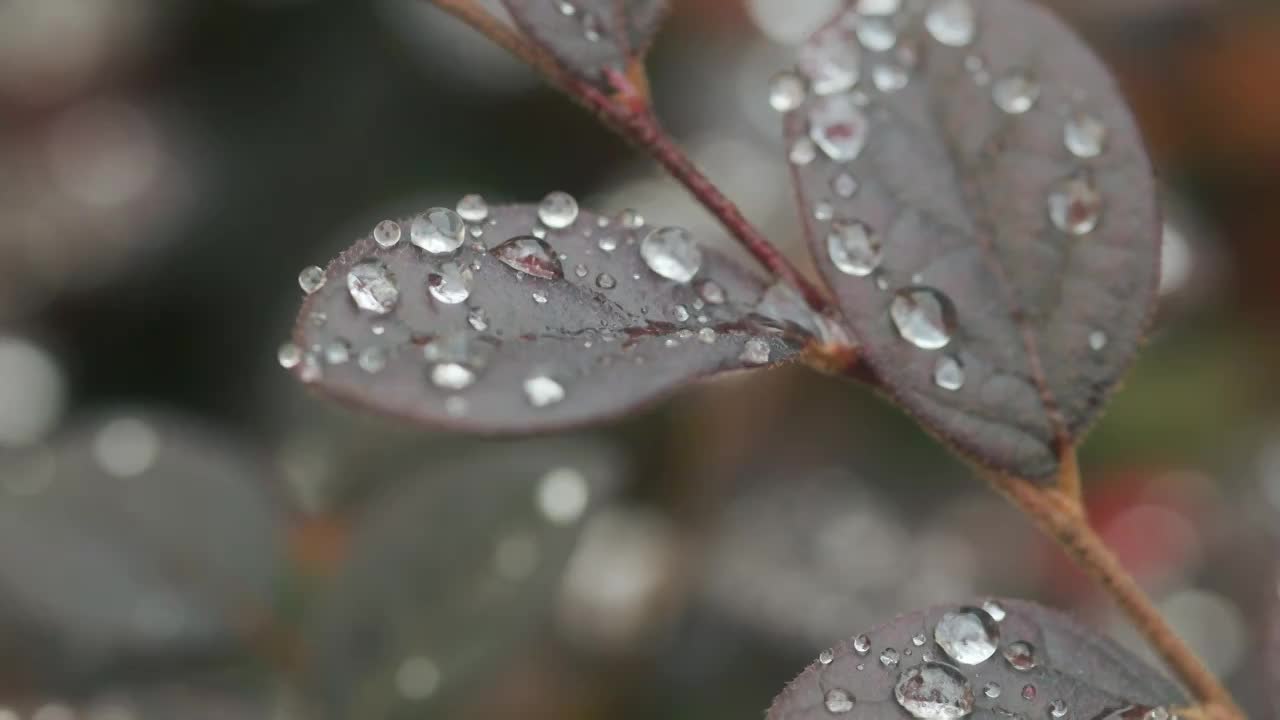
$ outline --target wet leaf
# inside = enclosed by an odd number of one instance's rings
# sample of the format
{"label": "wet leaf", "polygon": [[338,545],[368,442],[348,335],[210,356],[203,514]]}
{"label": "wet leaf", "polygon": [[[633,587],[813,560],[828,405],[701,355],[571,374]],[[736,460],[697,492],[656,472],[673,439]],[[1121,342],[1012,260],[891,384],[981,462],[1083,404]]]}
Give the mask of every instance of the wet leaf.
{"label": "wet leaf", "polygon": [[1160,232],[1151,167],[1135,124],[1104,66],[1050,13],[1023,0],[936,0],[883,19],[848,13],[820,32],[800,54],[808,85],[775,83],[774,106],[788,111],[784,122],[810,244],[872,368],[898,403],[965,454],[1002,471],[1037,479],[1055,474],[1060,451],[1085,433],[1134,357],[1155,305]]}
{"label": "wet leaf", "polygon": [[667,10],[665,0],[503,0],[522,30],[554,55],[563,66],[577,76],[611,89],[610,76],[626,76],[632,64],[644,54],[660,26]]}
{"label": "wet leaf", "polygon": [[163,668],[243,649],[253,633],[267,625],[284,555],[283,517],[268,495],[264,471],[246,458],[243,450],[210,432],[173,417],[133,413],[112,415],[79,425],[45,447],[8,455],[0,468],[0,590],[5,598],[0,623],[4,630],[0,653],[22,659],[15,665],[39,674],[38,684],[64,676],[82,677],[126,662],[158,664]]}
{"label": "wet leaf", "polygon": [[[794,355],[806,333],[796,323],[766,321],[756,313],[767,292],[761,280],[714,251],[700,248],[683,230],[640,227],[633,212],[614,220],[580,210],[567,195],[553,194],[540,206],[485,207],[485,218],[461,227],[452,211],[437,210],[393,224],[385,222],[322,271],[313,267],[300,281],[313,292],[302,307],[292,345],[282,349],[281,363],[323,391],[394,417],[489,432],[532,432],[598,420],[652,401],[683,383],[718,372],[785,361]],[[430,218],[447,226],[448,240],[436,237]],[[462,204],[465,215],[479,219],[480,210]],[[791,317],[773,301],[763,309]]]}
{"label": "wet leaf", "polygon": [[445,708],[465,701],[470,692],[491,682],[532,633],[549,620],[563,574],[585,518],[620,486],[616,460],[609,451],[582,440],[529,441],[445,464],[430,463],[375,500],[358,516],[347,562],[308,619],[304,645],[308,651],[306,695],[318,703],[319,716],[333,718],[415,718],[447,714]]}
{"label": "wet leaf", "polygon": [[913,612],[844,642],[824,653],[779,695],[769,713],[768,720],[802,720],[837,717],[949,720],[969,715],[985,718],[1106,718],[1110,720],[1142,720],[1147,709],[1186,703],[1176,686],[1116,644],[1056,611],[1023,601],[998,599]]}

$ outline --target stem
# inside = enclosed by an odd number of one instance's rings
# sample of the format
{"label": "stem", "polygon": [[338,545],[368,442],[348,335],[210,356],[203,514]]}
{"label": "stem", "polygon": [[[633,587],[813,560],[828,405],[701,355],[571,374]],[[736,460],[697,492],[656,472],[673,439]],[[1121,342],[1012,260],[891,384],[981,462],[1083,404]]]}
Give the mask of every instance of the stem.
{"label": "stem", "polygon": [[[1019,478],[984,472],[984,478],[1034,520],[1041,530],[1058,542],[1073,560],[1107,591],[1157,652],[1199,702],[1220,710],[1214,715],[1242,719],[1246,717],[1227,690],[1166,622],[1150,598],[1090,525],[1079,502],[1059,489],[1046,489]],[[1070,450],[1071,466],[1075,465],[1075,452]]]}

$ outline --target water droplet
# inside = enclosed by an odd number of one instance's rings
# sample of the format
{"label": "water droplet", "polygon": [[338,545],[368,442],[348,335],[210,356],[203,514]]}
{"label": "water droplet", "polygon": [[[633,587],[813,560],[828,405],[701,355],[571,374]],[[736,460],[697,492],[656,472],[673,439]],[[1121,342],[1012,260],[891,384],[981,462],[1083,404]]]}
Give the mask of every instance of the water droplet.
{"label": "water droplet", "polygon": [[934,371],[934,381],[937,386],[947,391],[958,391],[963,387],[965,380],[964,368],[956,357],[948,355],[938,358]]}
{"label": "water droplet", "polygon": [[1003,606],[998,602],[994,600],[987,600],[982,603],[982,609],[994,620],[998,622],[1002,621],[1006,617],[1006,612]]}
{"label": "water droplet", "polygon": [[1003,656],[1013,669],[1024,672],[1034,669],[1037,665],[1034,647],[1025,641],[1017,641],[1008,644],[1003,650]]}
{"label": "water droplet", "polygon": [[562,229],[571,225],[578,219],[579,209],[576,199],[570,194],[557,191],[549,194],[543,199],[538,208],[538,217],[543,224],[552,229]]}
{"label": "water droplet", "polygon": [[544,240],[527,235],[513,238],[491,250],[491,254],[512,269],[536,277],[549,280],[563,279],[563,267],[551,246]]}
{"label": "water droplet", "polygon": [[384,348],[377,346],[370,346],[361,351],[357,359],[357,363],[361,369],[371,374],[375,374],[380,372],[386,367],[388,360],[388,356],[387,352]]}
{"label": "water droplet", "polygon": [[1086,174],[1080,174],[1060,181],[1051,188],[1048,197],[1048,210],[1050,218],[1055,227],[1061,231],[1076,236],[1083,236],[1093,231],[1100,221],[1103,208],[1103,201],[1090,176]]}
{"label": "water droplet", "polygon": [[800,138],[794,141],[788,154],[788,159],[793,165],[800,166],[805,166],[811,163],[816,159],[817,153],[817,148],[813,141],[808,138]]}
{"label": "water droplet", "polygon": [[317,266],[310,266],[305,268],[299,273],[298,280],[299,285],[304,292],[309,295],[317,291],[323,287],[326,279],[324,270]]}
{"label": "water droplet", "polygon": [[539,225],[533,229],[531,233],[533,237],[539,239],[543,239],[546,237],[547,231],[545,227]]}
{"label": "water droplet", "polygon": [[940,663],[924,663],[918,666],[905,669],[901,674],[894,690],[894,696],[900,706],[918,720],[955,720],[969,715],[974,709],[974,695],[968,680],[956,669]]}
{"label": "water droplet", "polygon": [[868,50],[875,52],[883,52],[891,49],[896,45],[898,37],[892,22],[887,19],[878,17],[862,18],[855,27],[855,33],[862,46]]}
{"label": "water droplet", "polygon": [[1108,135],[1107,128],[1099,118],[1093,115],[1085,113],[1076,113],[1069,118],[1064,127],[1064,143],[1066,147],[1074,156],[1087,159],[1098,157],[1104,151]]}
{"label": "water droplet", "polygon": [[473,329],[480,332],[487,330],[489,326],[487,315],[483,309],[479,308],[475,308],[470,311],[468,315],[468,322]]}
{"label": "water droplet", "polygon": [[834,654],[829,648],[828,650],[824,650],[819,654],[818,659],[819,664],[824,665],[830,665],[834,659]]}
{"label": "water droplet", "polygon": [[548,298],[545,293],[535,291],[531,293],[532,299],[538,304],[544,304],[548,302]]}
{"label": "water droplet", "polygon": [[1101,331],[1092,331],[1089,336],[1089,347],[1096,352],[1102,351],[1108,345],[1108,338],[1105,332]]}
{"label": "water droplet", "polygon": [[885,668],[896,666],[899,662],[899,654],[897,650],[893,648],[886,648],[879,656],[879,661]]}
{"label": "water droplet", "polygon": [[359,308],[380,314],[390,313],[398,302],[399,290],[395,283],[394,278],[385,264],[376,260],[366,260],[352,267],[347,276],[347,284],[350,296]]}
{"label": "water droplet", "polygon": [[702,254],[688,230],[680,227],[664,227],[652,231],[642,241],[640,251],[645,262],[652,271],[665,278],[681,283],[689,283],[701,268]]}
{"label": "water droplet", "polygon": [[598,42],[602,39],[601,28],[601,22],[595,13],[587,13],[582,17],[583,35],[586,40],[593,43]]}
{"label": "water droplet", "polygon": [[558,4],[557,6],[560,13],[566,16],[572,16],[577,13],[577,9],[575,5],[568,0],[557,0]]}
{"label": "water droplet", "polygon": [[758,338],[752,338],[746,342],[744,349],[739,358],[740,361],[748,365],[763,365],[769,362],[771,353],[771,349],[768,343]]}
{"label": "water droplet", "polygon": [[523,384],[525,394],[528,401],[532,406],[540,408],[556,404],[562,401],[565,396],[565,391],[562,385],[550,377],[543,375],[538,375],[526,379]]}
{"label": "water droplet", "polygon": [[842,198],[850,198],[854,196],[859,188],[859,184],[853,176],[846,172],[842,172],[833,178],[831,185],[833,192],[838,196]]}
{"label": "water droplet", "polygon": [[609,235],[605,235],[600,237],[597,242],[598,247],[605,252],[611,252],[617,248],[618,244],[617,238]]}
{"label": "water droplet", "polygon": [[831,220],[834,214],[834,208],[829,202],[821,201],[814,205],[813,212],[813,217],[817,220],[823,222]]}
{"label": "water droplet", "polygon": [[596,277],[595,284],[600,288],[606,290],[613,289],[616,285],[616,279],[611,275],[607,273],[601,273]]}
{"label": "water droplet", "polygon": [[947,612],[935,626],[934,637],[938,645],[946,654],[959,663],[969,665],[974,665],[984,662],[994,655],[999,645],[999,629],[994,620],[981,609],[973,608],[963,608],[954,612]]}
{"label": "water droplet", "polygon": [[457,304],[465,301],[470,295],[470,270],[460,270],[456,263],[446,263],[439,273],[432,273],[428,275],[427,282],[429,292],[437,301],[447,304]]}
{"label": "water droplet", "polygon": [[1024,114],[1033,108],[1040,96],[1041,90],[1040,86],[1026,74],[1019,70],[996,81],[992,87],[992,99],[999,108],[1007,113],[1017,115]]}
{"label": "water droplet", "polygon": [[850,712],[854,707],[855,702],[853,696],[846,691],[841,689],[831,689],[825,693],[824,700],[824,705],[827,711],[834,714],[842,714]]}
{"label": "water droplet", "polygon": [[918,633],[911,638],[913,645],[919,647],[924,645],[927,640],[926,635],[922,633]]}
{"label": "water droplet", "polygon": [[784,71],[774,76],[770,82],[768,100],[770,105],[776,112],[785,113],[794,110],[804,102],[808,93],[806,81],[797,73],[790,71]]}
{"label": "water droplet", "polygon": [[983,693],[987,698],[994,699],[999,698],[1002,691],[1000,685],[995,682],[987,682],[983,689]]}
{"label": "water droplet", "polygon": [[706,344],[712,344],[715,342],[717,335],[716,331],[712,328],[708,327],[703,327],[698,332],[698,337],[700,341]]}
{"label": "water droplet", "polygon": [[1028,684],[1022,690],[1021,695],[1024,700],[1032,701],[1037,697],[1037,690],[1034,685]]}
{"label": "water droplet", "polygon": [[690,314],[685,306],[680,304],[677,304],[670,307],[668,313],[671,318],[677,322],[685,322],[689,320]]}
{"label": "water droplet", "polygon": [[725,291],[719,284],[711,280],[704,279],[695,284],[695,290],[699,298],[709,304],[714,305],[719,305],[724,303],[726,299]]}
{"label": "water droplet", "polygon": [[857,47],[851,43],[844,30],[837,27],[827,27],[815,33],[809,41],[799,49],[798,64],[802,72],[808,77],[811,90],[817,95],[831,95],[844,92],[852,88],[858,81],[860,69],[860,54]]}
{"label": "water droplet", "polygon": [[925,26],[932,37],[941,44],[953,47],[965,47],[973,41],[976,29],[975,12],[970,0],[935,0],[925,18]]}
{"label": "water droplet", "polygon": [[445,254],[455,252],[462,244],[466,235],[466,225],[462,218],[455,212],[446,208],[434,208],[414,218],[410,226],[410,241],[415,245],[432,254]]}
{"label": "water droplet", "polygon": [[421,701],[433,696],[441,683],[441,671],[435,662],[430,658],[423,656],[413,656],[405,659],[401,662],[395,674],[395,685],[403,698],[413,701]]}
{"label": "water droplet", "polygon": [[858,0],[856,11],[864,15],[892,15],[899,11],[901,4],[901,0]]}
{"label": "water droplet", "polygon": [[931,288],[917,286],[901,289],[896,292],[890,306],[890,318],[901,336],[916,347],[927,350],[941,349],[950,343],[954,325],[954,311],[948,298]]}
{"label": "water droplet", "polygon": [[630,229],[637,229],[645,225],[645,219],[640,213],[633,209],[625,209],[619,213],[619,222],[624,227]]}
{"label": "water droplet", "polygon": [[856,653],[864,656],[870,651],[871,645],[870,638],[864,634],[860,634],[853,639],[852,646]]}
{"label": "water droplet", "polygon": [[1143,717],[1143,720],[1170,720],[1171,714],[1167,707],[1155,707],[1147,711]]}
{"label": "water droplet", "polygon": [[868,132],[868,125],[865,115],[847,96],[841,95],[822,98],[813,104],[810,110],[810,137],[827,156],[837,162],[848,162],[857,158],[865,146]]}
{"label": "water droplet", "polygon": [[575,276],[579,278],[585,278],[589,272],[587,267],[583,264],[579,264],[575,266],[574,271]]}
{"label": "water droplet", "polygon": [[325,362],[330,365],[340,365],[349,362],[351,355],[351,344],[345,340],[341,339],[337,339],[327,345],[324,352]]}
{"label": "water droplet", "polygon": [[278,350],[277,357],[278,363],[282,368],[287,370],[295,368],[301,361],[303,353],[300,347],[290,341],[281,345]]}
{"label": "water droplet", "polygon": [[878,64],[873,69],[871,74],[873,83],[877,89],[884,93],[892,93],[902,89],[908,85],[910,78],[909,72],[901,66],[890,64]]}
{"label": "water droplet", "polygon": [[431,371],[431,381],[437,387],[450,390],[462,390],[472,385],[476,379],[476,375],[470,368],[458,363],[447,362],[435,365]]}
{"label": "water droplet", "polygon": [[878,268],[883,258],[883,251],[878,234],[866,224],[859,221],[849,221],[841,220],[833,223],[831,231],[828,236],[827,243],[829,257],[838,270],[848,275],[863,277],[869,275]]}
{"label": "water droplet", "polygon": [[590,487],[585,476],[579,470],[569,467],[559,467],[548,471],[539,482],[536,499],[538,508],[542,515],[548,522],[562,527],[572,525],[580,519],[586,510],[590,499]]}
{"label": "water droplet", "polygon": [[389,248],[395,246],[401,240],[402,234],[401,226],[396,221],[387,219],[380,222],[376,225],[373,231],[373,238],[378,245],[385,248]]}
{"label": "water droplet", "polygon": [[1060,699],[1056,699],[1051,702],[1049,707],[1050,715],[1054,718],[1061,718],[1067,714],[1068,708],[1067,703]]}
{"label": "water droplet", "polygon": [[488,217],[489,209],[487,202],[481,195],[475,194],[468,194],[459,200],[456,207],[456,213],[466,221],[476,223],[484,221]]}

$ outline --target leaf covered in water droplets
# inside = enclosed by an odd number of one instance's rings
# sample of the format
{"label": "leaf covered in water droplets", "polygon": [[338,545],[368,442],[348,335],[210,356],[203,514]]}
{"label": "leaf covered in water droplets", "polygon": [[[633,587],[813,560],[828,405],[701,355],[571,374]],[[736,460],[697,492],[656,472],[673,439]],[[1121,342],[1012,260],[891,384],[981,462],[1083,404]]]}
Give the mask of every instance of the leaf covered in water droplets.
{"label": "leaf covered in water droplets", "polygon": [[803,48],[798,72],[778,76],[770,100],[782,112],[809,242],[871,368],[898,403],[968,456],[1001,471],[1039,480],[1057,472],[1060,454],[1086,431],[1134,357],[1152,312],[1157,288],[1160,228],[1151,168],[1137,128],[1106,69],[1068,29],[1045,10],[1022,0],[934,0],[903,4],[894,15],[863,16],[850,9]]}
{"label": "leaf covered in water droplets", "polygon": [[827,650],[778,696],[768,714],[768,720],[829,720],[833,717],[886,719],[955,720],[967,716],[986,718],[1093,718],[1097,720],[1153,720],[1166,715],[1161,708],[1185,704],[1185,697],[1169,680],[1116,644],[1058,612],[1023,600],[989,599],[967,605],[943,606],[909,613]]}
{"label": "leaf covered in water droplets", "polygon": [[322,271],[309,267],[298,280],[309,294],[301,310],[292,342],[281,349],[280,363],[324,392],[394,417],[485,432],[526,433],[585,423],[618,414],[654,400],[687,381],[728,370],[779,363],[793,357],[806,339],[805,322],[757,277],[715,251],[702,249],[683,228],[650,228],[631,210],[613,219],[580,210],[571,196],[553,192],[538,206],[489,207],[475,195],[459,203],[459,213],[439,208],[399,222],[384,221]]}
{"label": "leaf covered in water droplets", "polygon": [[503,0],[506,6],[522,30],[550,52],[567,69],[577,76],[608,89],[613,89],[611,79],[626,76],[632,63],[644,54],[660,26],[668,7],[665,0]]}

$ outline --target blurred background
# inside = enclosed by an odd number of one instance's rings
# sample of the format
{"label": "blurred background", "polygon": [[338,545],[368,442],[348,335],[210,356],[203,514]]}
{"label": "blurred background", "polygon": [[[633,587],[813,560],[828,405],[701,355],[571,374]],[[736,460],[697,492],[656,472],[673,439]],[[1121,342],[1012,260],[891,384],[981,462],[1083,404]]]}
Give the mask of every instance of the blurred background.
{"label": "blurred background", "polygon": [[[0,0],[0,720],[493,718],[759,718],[775,693],[822,649],[905,610],[987,594],[1019,595],[1069,609],[1135,647],[1142,644],[1056,550],[909,421],[861,388],[795,369],[707,384],[627,420],[574,435],[499,444],[398,426],[311,396],[275,364],[300,300],[297,270],[324,262],[381,218],[454,201],[465,191],[525,203],[562,188],[603,212],[630,206],[723,243],[713,224],[671,183],[514,62],[420,0]],[[1167,194],[1162,309],[1148,350],[1085,449],[1084,468],[1096,523],[1183,634],[1257,718],[1273,713],[1265,637],[1280,619],[1280,389],[1271,387],[1280,353],[1280,6],[1272,0],[1054,0],[1117,73],[1146,133]],[[765,100],[766,83],[839,0],[685,0],[654,48],[653,79],[659,109],[699,163],[794,257],[802,256],[777,120]]]}

